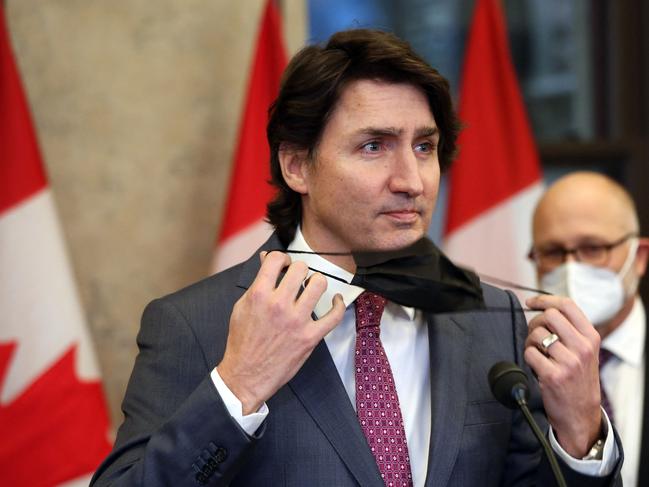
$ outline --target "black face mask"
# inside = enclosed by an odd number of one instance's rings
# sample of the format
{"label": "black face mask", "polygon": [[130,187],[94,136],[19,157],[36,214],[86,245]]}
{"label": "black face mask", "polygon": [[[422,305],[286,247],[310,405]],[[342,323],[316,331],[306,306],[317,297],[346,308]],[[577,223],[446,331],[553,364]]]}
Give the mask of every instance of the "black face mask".
{"label": "black face mask", "polygon": [[379,294],[396,303],[434,313],[485,309],[481,286],[477,275],[452,263],[430,239],[423,237],[407,248],[386,252],[356,252],[352,253],[357,269],[351,284],[361,287]]}
{"label": "black face mask", "polygon": [[[438,313],[484,309],[485,305],[479,280],[476,274],[453,264],[428,238],[423,237],[412,245],[395,251],[379,252],[351,252],[357,267],[355,275],[350,283],[381,295],[396,303],[434,313]],[[310,253],[322,255],[349,255],[343,254],[290,251],[288,253]],[[332,278],[346,282],[335,276],[323,273]]]}

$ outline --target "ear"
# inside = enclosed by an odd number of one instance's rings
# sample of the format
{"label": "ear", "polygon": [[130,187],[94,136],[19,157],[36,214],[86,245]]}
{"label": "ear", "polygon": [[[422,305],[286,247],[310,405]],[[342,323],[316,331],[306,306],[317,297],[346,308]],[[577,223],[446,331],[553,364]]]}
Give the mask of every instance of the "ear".
{"label": "ear", "polygon": [[648,261],[649,261],[649,238],[645,237],[638,238],[639,239],[635,262],[634,264],[637,272],[639,276],[643,276],[645,273]]}
{"label": "ear", "polygon": [[278,153],[280,165],[283,177],[288,186],[294,191],[303,195],[308,193],[307,174],[308,154],[306,150],[293,148],[287,145],[281,144]]}

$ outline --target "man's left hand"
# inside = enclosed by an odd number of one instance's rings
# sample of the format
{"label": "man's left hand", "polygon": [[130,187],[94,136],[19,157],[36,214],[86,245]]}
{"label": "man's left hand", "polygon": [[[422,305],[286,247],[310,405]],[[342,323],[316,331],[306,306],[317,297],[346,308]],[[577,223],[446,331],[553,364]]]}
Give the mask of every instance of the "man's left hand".
{"label": "man's left hand", "polygon": [[[545,410],[558,442],[566,452],[575,458],[583,458],[600,436],[602,421],[598,360],[600,337],[594,327],[571,299],[557,296],[542,295],[527,299],[526,304],[531,308],[542,312],[530,321],[524,356],[526,361],[537,375]],[[560,339],[545,349],[542,344],[543,340],[554,332]]]}

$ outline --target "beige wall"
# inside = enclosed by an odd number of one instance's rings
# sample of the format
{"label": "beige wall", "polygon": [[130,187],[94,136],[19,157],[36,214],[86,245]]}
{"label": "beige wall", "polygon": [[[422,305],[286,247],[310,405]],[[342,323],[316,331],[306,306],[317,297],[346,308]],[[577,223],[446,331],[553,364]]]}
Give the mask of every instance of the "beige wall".
{"label": "beige wall", "polygon": [[[7,0],[7,13],[11,36],[41,144],[41,148],[101,366],[114,423],[121,422],[120,404],[136,352],[135,340],[141,312],[148,301],[205,276],[225,197],[231,157],[262,0]],[[287,10],[291,48],[298,45],[302,10],[299,6]]]}

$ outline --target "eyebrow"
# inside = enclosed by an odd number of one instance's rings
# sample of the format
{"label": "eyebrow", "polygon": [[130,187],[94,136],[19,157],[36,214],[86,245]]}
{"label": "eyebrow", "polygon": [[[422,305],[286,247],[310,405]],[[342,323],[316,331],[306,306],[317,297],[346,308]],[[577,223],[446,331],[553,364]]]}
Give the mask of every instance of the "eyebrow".
{"label": "eyebrow", "polygon": [[[367,135],[376,137],[383,136],[399,136],[403,134],[404,130],[403,128],[389,127],[370,127],[372,126],[362,128],[354,132],[355,135]],[[417,138],[435,136],[439,134],[439,129],[435,126],[426,126],[416,129],[415,136]]]}

